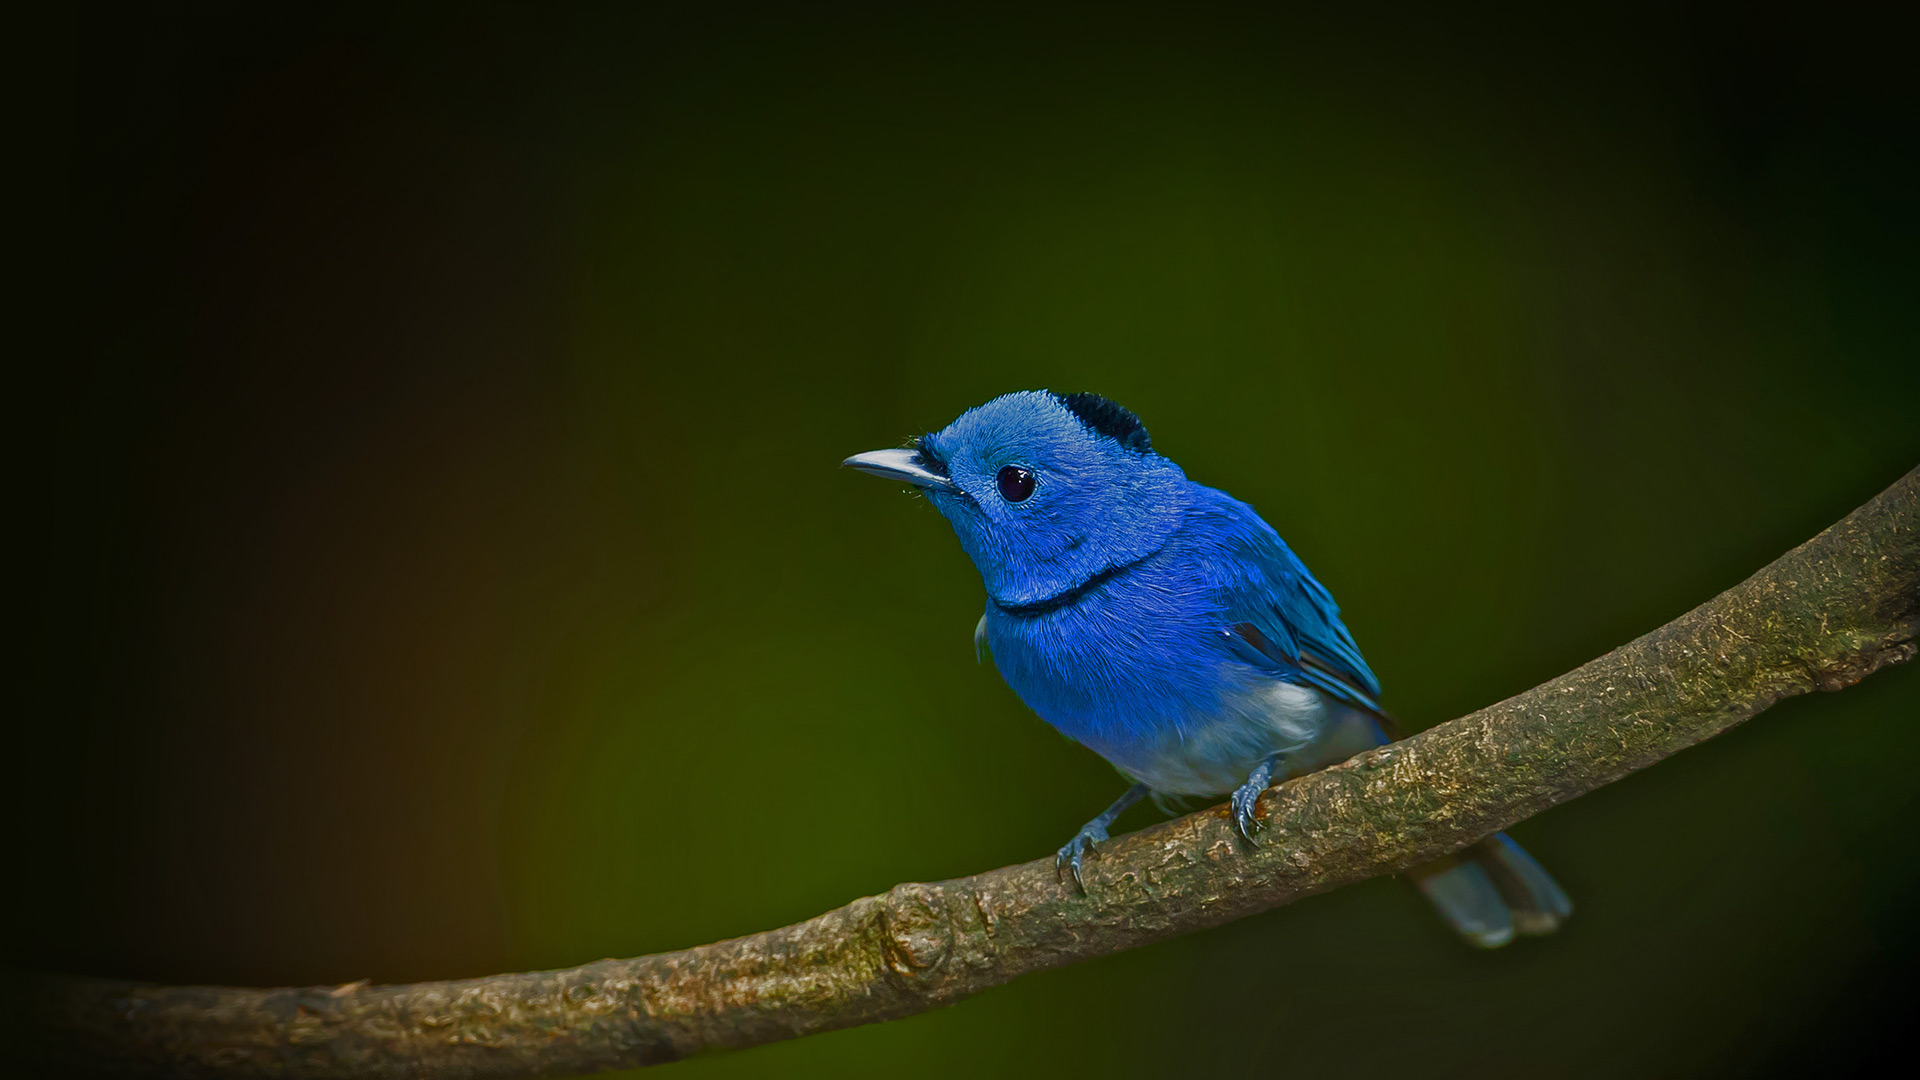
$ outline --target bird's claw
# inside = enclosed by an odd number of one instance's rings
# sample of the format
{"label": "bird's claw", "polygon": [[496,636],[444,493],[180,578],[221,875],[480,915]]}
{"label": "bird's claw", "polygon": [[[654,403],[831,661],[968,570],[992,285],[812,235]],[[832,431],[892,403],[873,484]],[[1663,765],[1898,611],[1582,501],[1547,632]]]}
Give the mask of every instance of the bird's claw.
{"label": "bird's claw", "polygon": [[1070,868],[1071,875],[1076,885],[1082,892],[1086,891],[1082,875],[1082,865],[1084,856],[1093,850],[1096,844],[1109,840],[1109,834],[1105,828],[1090,824],[1082,829],[1065,845],[1059,850],[1056,861],[1056,880],[1062,867]]}
{"label": "bird's claw", "polygon": [[1258,799],[1267,787],[1284,759],[1284,755],[1277,753],[1270,756],[1253,770],[1246,782],[1234,791],[1231,798],[1232,817],[1237,830],[1251,844],[1257,844],[1252,832],[1262,824],[1256,818]]}
{"label": "bird's claw", "polygon": [[1251,844],[1257,844],[1253,834],[1260,824],[1256,818],[1256,810],[1259,797],[1266,788],[1266,777],[1251,779],[1236,789],[1231,798],[1232,817],[1237,830]]}

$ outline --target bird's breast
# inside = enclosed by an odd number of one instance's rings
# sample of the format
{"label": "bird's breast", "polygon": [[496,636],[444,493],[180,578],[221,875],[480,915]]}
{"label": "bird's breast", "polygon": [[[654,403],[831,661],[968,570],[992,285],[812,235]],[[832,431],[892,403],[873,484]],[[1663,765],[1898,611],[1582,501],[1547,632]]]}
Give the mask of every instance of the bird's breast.
{"label": "bird's breast", "polygon": [[1085,592],[1069,604],[1034,614],[1013,613],[990,605],[987,616],[988,637],[998,671],[1029,707],[1068,736],[1091,746],[1114,745],[1156,737],[1159,731],[1225,712],[1224,696],[1239,689],[1249,671],[1214,640],[1221,617],[1196,590],[1180,590],[1145,574],[1134,574]]}
{"label": "bird's breast", "polygon": [[1321,746],[1347,713],[1316,691],[1247,664],[1222,645],[1219,628],[1227,621],[1208,590],[1182,578],[1177,569],[1149,567],[1086,591],[1071,603],[1035,614],[1017,614],[989,605],[985,626],[997,669],[1027,705],[1062,733],[1098,752],[1126,774],[1169,794],[1212,795],[1233,790],[1270,753],[1288,753],[1290,762],[1319,761]]}

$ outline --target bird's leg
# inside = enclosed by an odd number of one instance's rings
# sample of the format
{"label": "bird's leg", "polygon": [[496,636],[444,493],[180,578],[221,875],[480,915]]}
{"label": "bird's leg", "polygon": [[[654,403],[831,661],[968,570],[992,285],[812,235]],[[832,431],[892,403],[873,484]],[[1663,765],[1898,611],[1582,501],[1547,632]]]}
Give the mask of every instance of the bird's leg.
{"label": "bird's leg", "polygon": [[1255,811],[1258,799],[1268,786],[1285,754],[1273,753],[1253,770],[1246,782],[1236,789],[1231,798],[1231,804],[1234,823],[1241,834],[1250,843],[1255,843],[1252,833],[1255,824]]}
{"label": "bird's leg", "polygon": [[1102,813],[1082,827],[1068,843],[1059,850],[1056,862],[1056,877],[1061,866],[1070,866],[1073,879],[1084,893],[1085,889],[1081,873],[1083,856],[1097,844],[1109,838],[1107,828],[1123,812],[1149,793],[1148,784],[1136,783]]}

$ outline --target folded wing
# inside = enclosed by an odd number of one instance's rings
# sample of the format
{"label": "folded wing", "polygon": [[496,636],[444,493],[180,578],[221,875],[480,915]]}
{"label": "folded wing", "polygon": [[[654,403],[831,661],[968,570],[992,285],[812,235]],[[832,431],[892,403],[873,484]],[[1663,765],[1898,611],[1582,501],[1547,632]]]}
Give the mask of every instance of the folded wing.
{"label": "folded wing", "polygon": [[1334,698],[1384,718],[1379,702],[1380,685],[1363,658],[1329,591],[1317,581],[1287,545],[1269,529],[1262,528],[1245,535],[1229,565],[1237,568],[1225,590],[1226,624],[1220,631],[1230,650],[1249,663],[1273,671],[1277,676],[1312,686]]}

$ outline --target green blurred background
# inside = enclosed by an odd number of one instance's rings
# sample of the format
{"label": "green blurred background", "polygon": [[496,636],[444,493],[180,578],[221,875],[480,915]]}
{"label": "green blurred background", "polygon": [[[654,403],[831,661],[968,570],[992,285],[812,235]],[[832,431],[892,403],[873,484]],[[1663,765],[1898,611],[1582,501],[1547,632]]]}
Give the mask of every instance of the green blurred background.
{"label": "green blurred background", "polygon": [[[1907,39],[1876,25],[1608,5],[1601,13],[1202,8],[946,14],[727,7],[410,9],[171,4],[79,16],[70,219],[45,273],[62,295],[25,317],[48,347],[17,396],[27,501],[22,726],[5,768],[14,829],[9,961],[166,981],[292,984],[469,976],[683,947],[795,921],[901,881],[938,879],[1047,855],[1122,786],[1110,768],[1032,718],[971,648],[979,579],[929,506],[836,465],[1013,388],[1095,389],[1135,409],[1188,474],[1254,503],[1337,594],[1396,711],[1424,727],[1534,685],[1690,608],[1828,524],[1920,462],[1920,368],[1913,349],[1918,167]],[[685,1076],[1007,1073],[1629,1076],[1850,1072],[1901,1035],[1915,1001],[1913,778],[1920,672],[1896,669],[1844,694],[1791,701],[1743,729],[1514,829],[1577,899],[1565,932],[1486,955],[1458,945],[1404,885],[1383,879],[1138,952],[1036,976],[927,1016],[671,1066]]]}

